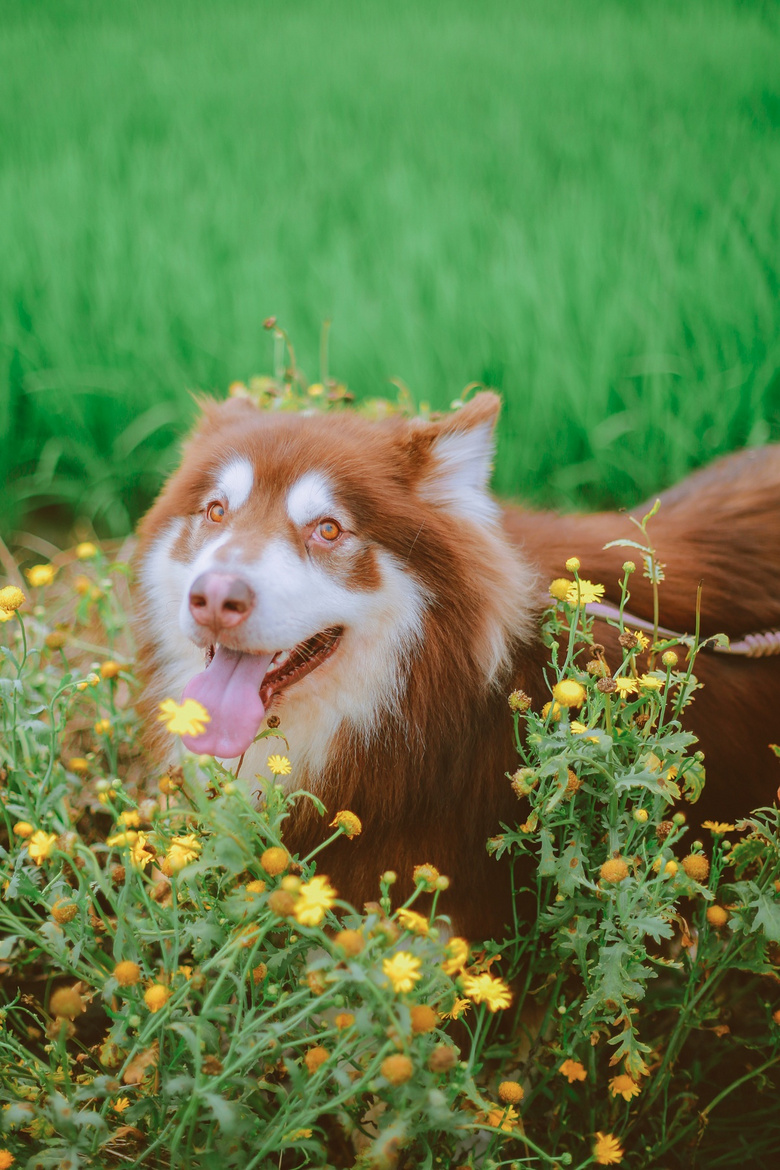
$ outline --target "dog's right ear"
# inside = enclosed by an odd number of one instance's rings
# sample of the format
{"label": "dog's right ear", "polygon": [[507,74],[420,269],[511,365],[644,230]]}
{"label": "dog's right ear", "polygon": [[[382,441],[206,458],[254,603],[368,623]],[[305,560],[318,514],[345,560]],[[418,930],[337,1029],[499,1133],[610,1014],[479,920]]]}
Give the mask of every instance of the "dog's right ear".
{"label": "dog's right ear", "polygon": [[495,428],[501,405],[499,395],[485,390],[478,394],[460,409],[437,420],[413,422],[407,436],[407,451],[419,493],[423,498],[452,512],[480,522],[494,521],[500,510],[488,492],[495,452]]}
{"label": "dog's right ear", "polygon": [[192,394],[193,399],[200,412],[193,431],[193,436],[210,435],[226,426],[231,426],[244,420],[249,421],[256,418],[260,412],[250,399],[243,397],[232,397],[225,399],[216,399],[204,394]]}

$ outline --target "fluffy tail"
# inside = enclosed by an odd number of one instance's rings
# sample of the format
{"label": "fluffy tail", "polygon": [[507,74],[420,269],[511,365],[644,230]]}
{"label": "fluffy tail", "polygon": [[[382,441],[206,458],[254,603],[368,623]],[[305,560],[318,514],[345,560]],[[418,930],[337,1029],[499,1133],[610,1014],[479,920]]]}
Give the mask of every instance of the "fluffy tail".
{"label": "fluffy tail", "polygon": [[[698,585],[702,583],[701,628],[703,637],[723,631],[732,639],[780,627],[780,446],[775,445],[733,454],[696,473],[660,496],[661,507],[648,525],[648,535],[666,574],[660,589],[660,624],[680,632],[693,632]],[[651,582],[643,575],[642,553],[631,547],[604,548],[606,543],[622,538],[642,542],[642,535],[628,517],[643,518],[655,501],[651,501],[629,512],[561,516],[551,513],[536,513],[509,508],[504,519],[509,536],[541,570],[546,580],[565,575],[565,560],[573,555],[580,558],[582,576],[605,585],[607,599],[619,601],[623,562],[633,559],[638,568],[630,580],[630,612],[651,620],[653,601]]]}

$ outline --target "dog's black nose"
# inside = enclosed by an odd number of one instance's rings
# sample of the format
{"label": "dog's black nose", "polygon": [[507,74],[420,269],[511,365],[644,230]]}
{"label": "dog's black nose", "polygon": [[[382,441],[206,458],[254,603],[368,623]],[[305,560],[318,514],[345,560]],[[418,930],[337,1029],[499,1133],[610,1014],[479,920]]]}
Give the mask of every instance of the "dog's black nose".
{"label": "dog's black nose", "polygon": [[235,627],[245,619],[255,605],[255,595],[248,583],[239,577],[214,571],[209,571],[199,575],[191,587],[189,595],[189,608],[195,621],[202,625],[210,627],[216,634],[220,629]]}

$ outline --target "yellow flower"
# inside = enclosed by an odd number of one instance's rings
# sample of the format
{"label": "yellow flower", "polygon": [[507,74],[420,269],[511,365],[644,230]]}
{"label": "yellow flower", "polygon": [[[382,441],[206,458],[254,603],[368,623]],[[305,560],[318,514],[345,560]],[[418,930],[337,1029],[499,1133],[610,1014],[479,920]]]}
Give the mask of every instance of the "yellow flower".
{"label": "yellow flower", "polygon": [[708,878],[710,866],[707,858],[702,853],[691,853],[682,860],[682,867],[688,877],[700,883],[705,882]]}
{"label": "yellow flower", "polygon": [[129,1107],[131,1103],[130,1099],[126,1097],[119,1097],[111,1106],[112,1110],[117,1113],[121,1113]]}
{"label": "yellow flower", "polygon": [[114,977],[119,985],[123,987],[133,986],[138,983],[141,975],[141,970],[138,964],[129,960],[123,960],[116,965],[113,972]]}
{"label": "yellow flower", "polygon": [[611,1094],[615,1097],[619,1095],[622,1096],[624,1100],[629,1101],[640,1093],[641,1089],[639,1084],[626,1074],[614,1076],[610,1081],[609,1086]]}
{"label": "yellow flower", "polygon": [[308,386],[307,392],[310,397],[320,397],[324,392],[324,387],[322,383],[313,383]]}
{"label": "yellow flower", "polygon": [[15,1161],[14,1155],[7,1149],[0,1149],[0,1170],[7,1170],[12,1166]]}
{"label": "yellow flower", "polygon": [[566,679],[557,683],[553,688],[552,694],[555,701],[562,707],[579,707],[584,703],[587,696],[586,690],[577,680]]}
{"label": "yellow flower", "polygon": [[100,674],[103,679],[112,679],[117,677],[121,671],[122,668],[120,664],[113,660],[108,660],[100,666]]}
{"label": "yellow flower", "polygon": [[146,843],[147,839],[146,834],[139,832],[136,836],[130,847],[130,858],[133,865],[138,868],[142,868],[154,860],[154,854],[146,848]]}
{"label": "yellow flower", "polygon": [[[639,678],[638,682],[641,689],[648,691],[660,691],[663,687],[665,683],[665,679],[654,674],[648,673],[643,673]],[[616,682],[620,682],[619,678]]]}
{"label": "yellow flower", "polygon": [[637,693],[639,684],[636,679],[623,677],[617,677],[613,679],[616,689],[622,698],[628,695]]}
{"label": "yellow flower", "polygon": [[154,1013],[163,1008],[170,997],[170,992],[168,988],[162,984],[158,983],[153,983],[148,988],[144,994],[144,1001],[151,1012]]}
{"label": "yellow flower", "polygon": [[428,935],[430,930],[428,919],[424,916],[410,909],[402,908],[397,911],[398,920],[404,930],[424,937]]}
{"label": "yellow flower", "polygon": [[189,834],[185,835],[172,837],[171,848],[176,848],[180,850],[184,856],[184,863],[186,864],[196,859],[199,855],[202,849],[202,845],[195,834]]}
{"label": "yellow flower", "polygon": [[19,821],[14,825],[13,832],[16,836],[25,839],[30,837],[35,831],[33,825],[25,821]]}
{"label": "yellow flower", "polygon": [[140,815],[137,809],[128,809],[121,813],[117,819],[117,824],[125,828],[138,828],[140,825]]}
{"label": "yellow flower", "polygon": [[528,710],[531,704],[531,698],[524,692],[518,689],[511,692],[508,698],[508,702],[510,709],[514,712],[522,713]]}
{"label": "yellow flower", "polygon": [[362,831],[362,824],[357,815],[347,810],[342,810],[336,813],[334,820],[330,823],[330,827],[339,828],[347,837],[351,838],[359,835]]}
{"label": "yellow flower", "polygon": [[644,651],[650,646],[650,640],[645,634],[637,630],[631,631],[636,639],[637,647],[640,651]]}
{"label": "yellow flower", "polygon": [[579,558],[575,556],[576,557],[570,557],[565,563],[565,568],[570,572],[575,573],[579,571],[581,564]]}
{"label": "yellow flower", "polygon": [[301,884],[293,912],[294,917],[300,924],[310,926],[318,925],[335,903],[336,891],[330,884],[326,876],[315,876],[307,883]]}
{"label": "yellow flower", "polygon": [[558,1071],[561,1075],[565,1076],[570,1084],[576,1081],[583,1081],[587,1079],[587,1072],[583,1065],[578,1061],[570,1059],[566,1059],[559,1068]]}
{"label": "yellow flower", "polygon": [[329,1059],[330,1053],[324,1046],[317,1045],[307,1051],[304,1057],[304,1061],[306,1065],[309,1075],[314,1075],[325,1062]]}
{"label": "yellow flower", "polygon": [[518,1119],[519,1115],[516,1109],[511,1104],[504,1107],[499,1106],[489,1111],[485,1118],[485,1124],[492,1128],[497,1128],[503,1131],[510,1131],[515,1128],[514,1124]]}
{"label": "yellow flower", "polygon": [[541,713],[543,719],[547,719],[549,715],[554,722],[561,719],[561,707],[557,702],[549,701],[543,706]]}
{"label": "yellow flower", "polygon": [[728,832],[735,831],[735,825],[727,823],[716,822],[705,820],[702,824],[702,828],[708,829],[715,835],[722,835]]}
{"label": "yellow flower", "polygon": [[460,1018],[472,1005],[468,999],[460,998],[457,997],[450,1011],[441,1013],[442,1019],[450,1019],[455,1020]]}
{"label": "yellow flower", "polygon": [[38,830],[31,835],[28,841],[28,852],[31,859],[39,866],[50,856],[57,842],[58,838],[56,834],[49,834],[42,830]]}
{"label": "yellow flower", "polygon": [[612,858],[603,863],[600,869],[600,875],[602,880],[608,883],[616,883],[621,881],[627,877],[629,873],[629,868],[625,861],[621,858]]}
{"label": "yellow flower", "polygon": [[96,734],[100,735],[109,733],[111,729],[111,723],[109,719],[104,718],[95,722],[93,729]]}
{"label": "yellow flower", "polygon": [[355,1016],[350,1012],[343,1012],[336,1015],[334,1022],[335,1026],[340,1030],[351,1027],[355,1021]]}
{"label": "yellow flower", "polygon": [[500,1083],[498,1090],[498,1095],[501,1100],[510,1104],[517,1104],[524,1098],[524,1088],[516,1081],[504,1081]]}
{"label": "yellow flower", "polygon": [[98,550],[94,543],[86,541],[78,544],[75,549],[76,555],[79,560],[86,560],[95,556]]}
{"label": "yellow flower", "polygon": [[292,769],[290,760],[285,756],[278,754],[271,754],[267,760],[267,764],[270,771],[275,775],[289,775]]}
{"label": "yellow flower", "polygon": [[619,1139],[612,1135],[598,1131],[595,1135],[596,1140],[593,1147],[593,1155],[597,1164],[602,1165],[611,1165],[620,1163],[624,1155],[624,1151],[620,1144]]}
{"label": "yellow flower", "polygon": [[32,567],[24,572],[30,584],[34,587],[39,587],[51,584],[56,574],[56,568],[50,564],[40,564]]}
{"label": "yellow flower", "polygon": [[167,851],[161,863],[160,867],[166,876],[170,876],[183,868],[198,857],[198,852],[180,845],[174,841]]}
{"label": "yellow flower", "polygon": [[106,844],[112,848],[129,846],[134,843],[139,834],[132,828],[125,827],[122,832],[117,833],[111,836],[106,839]]}
{"label": "yellow flower", "polygon": [[475,1003],[485,1003],[490,1011],[494,1012],[508,1008],[512,1000],[512,992],[504,981],[487,973],[463,977],[462,982],[464,993]]}
{"label": "yellow flower", "polygon": [[16,586],[10,585],[0,589],[0,609],[10,612],[15,611],[25,602],[26,598],[22,590]]}
{"label": "yellow flower", "polygon": [[53,919],[60,924],[65,924],[72,921],[78,915],[78,905],[74,902],[64,898],[58,898],[51,907],[50,912]]}
{"label": "yellow flower", "polygon": [[557,578],[552,581],[549,586],[549,592],[552,597],[559,601],[566,601],[568,595],[573,583],[570,579],[564,578]]}
{"label": "yellow flower", "polygon": [[466,939],[456,936],[448,941],[445,948],[448,958],[442,965],[444,972],[452,977],[464,968],[468,960],[469,952],[469,945]]}
{"label": "yellow flower", "polygon": [[421,960],[409,952],[401,951],[383,960],[382,969],[396,993],[403,993],[411,991],[414,985],[421,977]]}
{"label": "yellow flower", "polygon": [[358,930],[341,930],[335,936],[333,940],[334,944],[349,957],[355,957],[363,951],[365,945],[363,937]]}
{"label": "yellow flower", "polygon": [[431,892],[436,889],[436,883],[440,876],[439,869],[428,863],[413,867],[413,881],[417,884],[422,884],[425,890]]}
{"label": "yellow flower", "polygon": [[168,731],[173,734],[196,736],[200,735],[204,732],[206,723],[210,722],[210,716],[207,710],[198,701],[188,698],[182,704],[178,704],[172,699],[167,699],[160,703],[160,713],[158,717],[158,721],[164,722]]}
{"label": "yellow flower", "polygon": [[729,914],[727,910],[721,906],[716,904],[709,907],[706,912],[706,918],[710,925],[718,928],[725,925],[729,918]]}
{"label": "yellow flower", "polygon": [[80,757],[73,757],[68,760],[68,766],[71,771],[78,773],[86,773],[89,769],[89,762],[87,759]]}
{"label": "yellow flower", "polygon": [[416,1034],[424,1034],[433,1030],[438,1024],[438,1014],[429,1004],[415,1004],[410,1011],[410,1019],[412,1032]]}
{"label": "yellow flower", "polygon": [[393,1085],[400,1085],[410,1080],[414,1072],[414,1065],[409,1057],[400,1053],[395,1053],[385,1058],[380,1067],[381,1075]]}
{"label": "yellow flower", "polygon": [[80,993],[82,986],[81,982],[74,985],[60,988],[52,993],[49,1003],[49,1011],[52,1016],[64,1019],[73,1020],[87,1009]]}
{"label": "yellow flower", "polygon": [[569,605],[576,606],[584,606],[591,603],[600,601],[604,596],[605,588],[602,584],[595,584],[587,580],[583,579],[578,582],[573,583],[570,587],[566,599]]}
{"label": "yellow flower", "polygon": [[277,876],[287,868],[290,862],[290,856],[284,848],[277,846],[272,846],[263,852],[260,859],[260,863],[266,872],[271,876]]}

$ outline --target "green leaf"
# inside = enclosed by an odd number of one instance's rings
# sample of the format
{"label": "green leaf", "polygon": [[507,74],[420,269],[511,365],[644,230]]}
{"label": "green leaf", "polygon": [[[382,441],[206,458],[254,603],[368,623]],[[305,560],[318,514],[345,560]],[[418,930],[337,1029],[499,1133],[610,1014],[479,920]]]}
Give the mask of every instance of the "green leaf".
{"label": "green leaf", "polygon": [[583,1017],[600,1010],[618,1011],[625,1016],[628,1012],[627,1001],[643,999],[646,990],[644,983],[650,978],[654,978],[656,973],[636,959],[628,942],[620,940],[601,948],[595,972],[595,986],[583,1005]]}
{"label": "green leaf", "polygon": [[756,908],[756,914],[753,920],[752,931],[762,929],[765,936],[769,941],[780,942],[780,901],[763,892],[749,905]]}
{"label": "green leaf", "polygon": [[241,873],[246,867],[250,856],[250,852],[229,835],[217,838],[212,838],[209,844],[209,852],[218,865],[235,874]]}

